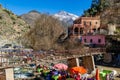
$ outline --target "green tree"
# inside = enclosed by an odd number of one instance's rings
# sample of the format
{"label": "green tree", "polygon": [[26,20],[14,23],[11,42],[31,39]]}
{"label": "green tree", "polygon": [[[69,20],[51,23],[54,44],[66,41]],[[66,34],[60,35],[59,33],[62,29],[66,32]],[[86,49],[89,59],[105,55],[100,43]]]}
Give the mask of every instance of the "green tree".
{"label": "green tree", "polygon": [[[88,10],[84,11],[84,15],[83,16],[95,16],[99,14],[105,10],[109,7],[109,2],[106,0],[92,0],[92,2],[91,6]],[[90,15],[88,15],[88,14],[89,14]]]}

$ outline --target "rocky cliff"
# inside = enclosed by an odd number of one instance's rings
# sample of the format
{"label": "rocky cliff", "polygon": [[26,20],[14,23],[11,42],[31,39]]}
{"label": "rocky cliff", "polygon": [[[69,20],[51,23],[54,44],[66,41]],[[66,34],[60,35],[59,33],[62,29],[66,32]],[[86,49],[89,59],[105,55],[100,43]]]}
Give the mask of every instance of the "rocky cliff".
{"label": "rocky cliff", "polygon": [[113,23],[117,24],[117,26],[120,26],[120,0],[107,0],[105,1],[109,1],[109,6],[105,11],[101,12],[100,16],[101,14],[101,18],[102,24]]}

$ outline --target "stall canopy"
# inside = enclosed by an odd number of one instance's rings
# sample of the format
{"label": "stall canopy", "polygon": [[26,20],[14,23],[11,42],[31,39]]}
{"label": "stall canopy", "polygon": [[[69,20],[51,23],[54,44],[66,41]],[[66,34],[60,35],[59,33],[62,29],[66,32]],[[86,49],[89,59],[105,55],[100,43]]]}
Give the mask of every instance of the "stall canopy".
{"label": "stall canopy", "polygon": [[55,64],[54,67],[55,69],[62,70],[67,70],[68,68],[68,66],[62,63],[57,63],[59,64]]}
{"label": "stall canopy", "polygon": [[80,67],[72,67],[70,70],[70,71],[72,74],[79,73],[83,74],[87,73],[87,70],[82,66],[78,66]]}

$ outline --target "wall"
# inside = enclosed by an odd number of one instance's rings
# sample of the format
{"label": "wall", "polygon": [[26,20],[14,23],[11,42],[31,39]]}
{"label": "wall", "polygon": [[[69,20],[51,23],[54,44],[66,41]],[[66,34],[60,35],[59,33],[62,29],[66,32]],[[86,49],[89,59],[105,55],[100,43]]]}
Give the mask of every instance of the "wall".
{"label": "wall", "polygon": [[[86,20],[88,19],[83,19],[82,21],[82,25],[84,25],[84,20],[88,26],[92,29],[95,28],[99,28],[100,26],[100,20],[88,20],[90,19]],[[91,25],[90,27],[90,23],[91,21]],[[96,23],[97,21],[97,25]]]}
{"label": "wall", "polygon": [[0,74],[0,80],[6,80],[5,77],[5,75]]}
{"label": "wall", "polygon": [[[105,36],[103,35],[84,35],[86,36],[82,36],[82,41],[83,45],[85,43],[91,43],[90,41],[92,38],[92,43],[95,44],[101,45],[105,45]],[[101,39],[101,42],[99,44],[98,39]],[[86,42],[83,40],[86,39]]]}
{"label": "wall", "polygon": [[[80,19],[78,19],[78,22],[80,20],[80,23],[75,23],[75,24],[73,24],[73,31],[72,32],[73,32],[73,35],[82,35],[82,34],[86,34],[90,32],[93,33],[94,31],[93,29],[96,29],[97,30],[100,27],[100,18],[99,17],[81,17]],[[77,34],[74,34],[74,30],[75,28],[78,28],[78,33]],[[83,33],[80,34],[80,28],[83,28],[81,30],[83,30]],[[96,32],[96,31],[95,31]]]}
{"label": "wall", "polygon": [[76,58],[72,58],[67,60],[68,64],[69,69],[70,68],[78,66],[78,64]]}
{"label": "wall", "polygon": [[[84,67],[88,70],[88,73],[92,72],[95,68],[95,66],[93,56],[84,56],[83,58],[82,56],[82,61],[83,59],[82,63]],[[79,62],[80,64],[79,60],[80,62],[79,58],[70,58],[72,59],[68,59],[68,65],[69,69],[68,70],[73,67],[79,66],[80,65]]]}
{"label": "wall", "polygon": [[88,73],[91,73],[95,68],[95,66],[93,56],[87,56],[83,57],[83,63],[84,67],[88,70]]}
{"label": "wall", "polygon": [[114,35],[114,33],[116,30],[116,25],[114,24],[108,24],[108,32],[109,30],[108,35]]}

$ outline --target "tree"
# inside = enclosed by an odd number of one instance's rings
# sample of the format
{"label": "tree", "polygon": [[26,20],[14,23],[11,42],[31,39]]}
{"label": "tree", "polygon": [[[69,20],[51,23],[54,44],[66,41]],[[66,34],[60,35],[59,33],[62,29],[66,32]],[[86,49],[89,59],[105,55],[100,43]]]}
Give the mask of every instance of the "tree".
{"label": "tree", "polygon": [[[84,11],[84,15],[83,16],[97,16],[95,15],[99,14],[108,8],[110,4],[109,3],[107,0],[92,0],[92,2],[91,6],[88,10]],[[88,14],[89,12],[89,15]]]}
{"label": "tree", "polygon": [[29,46],[36,50],[44,49],[46,50],[59,48],[59,45],[57,44],[57,40],[61,33],[62,34],[64,31],[64,29],[61,24],[58,20],[53,18],[53,17],[46,15],[42,15],[35,21],[35,25],[33,29],[32,29],[25,35],[27,44],[29,44],[26,46]]}

